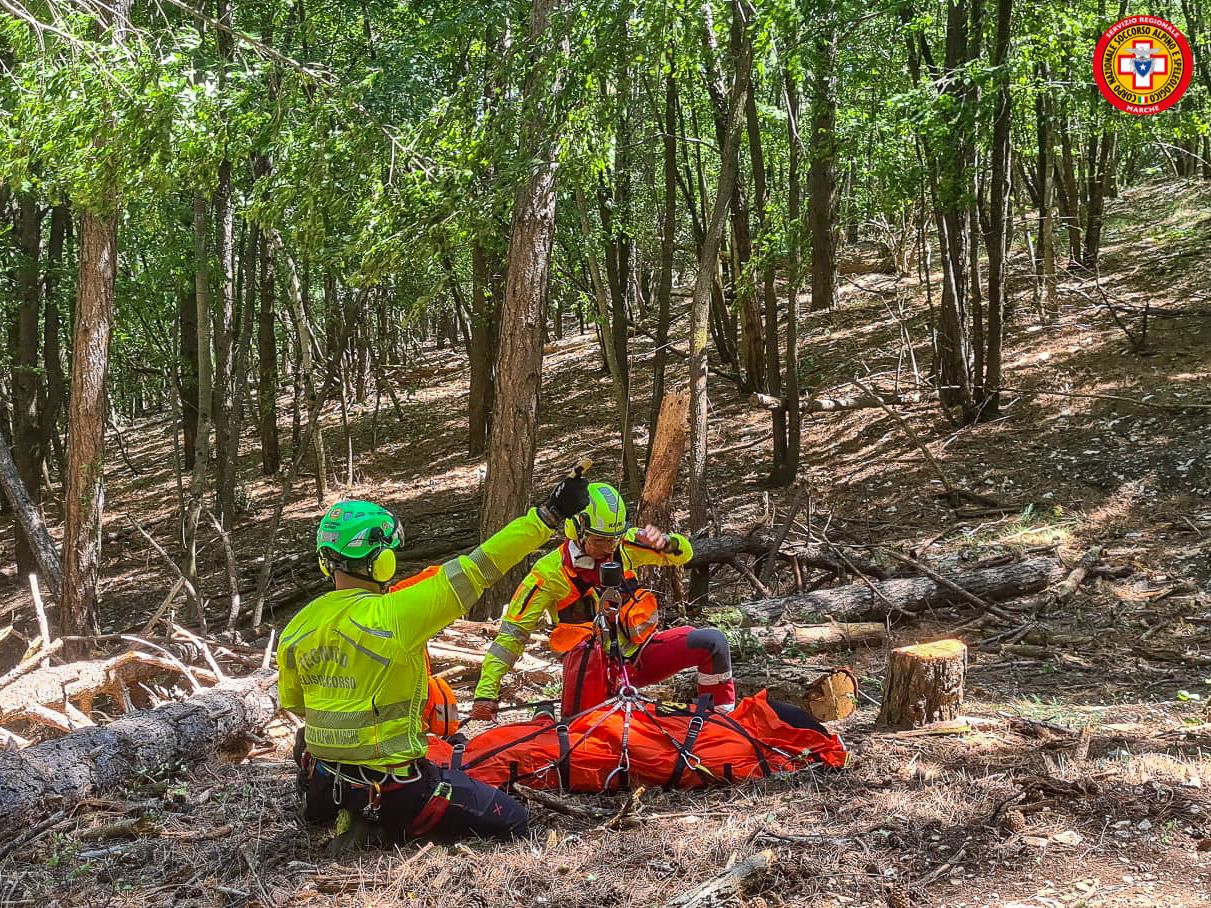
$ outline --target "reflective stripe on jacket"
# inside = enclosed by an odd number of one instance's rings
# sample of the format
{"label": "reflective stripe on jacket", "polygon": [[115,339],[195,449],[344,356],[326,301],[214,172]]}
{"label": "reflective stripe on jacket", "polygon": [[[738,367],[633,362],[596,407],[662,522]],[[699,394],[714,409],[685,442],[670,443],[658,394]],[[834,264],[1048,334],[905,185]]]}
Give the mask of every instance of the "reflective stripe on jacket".
{"label": "reflective stripe on jacket", "polygon": [[[499,633],[487,650],[475,694],[476,699],[499,700],[501,681],[520,657],[527,642],[545,614],[554,626],[566,620],[576,624],[591,620],[596,606],[597,590],[578,587],[574,573],[567,569],[566,558],[569,541],[565,541],[560,547],[539,558],[530,572],[519,585],[505,611]],[[692,558],[693,550],[688,538],[677,534],[669,534],[671,543],[675,542],[676,553],[655,551],[634,541],[637,529],[630,529],[619,548],[619,556],[627,576],[633,578],[635,568],[648,565],[681,566]]]}
{"label": "reflective stripe on jacket", "polygon": [[306,718],[306,748],[316,759],[384,768],[408,762],[426,754],[426,711],[430,702],[426,652],[427,641],[463,613],[501,576],[549,538],[551,532],[534,511],[513,521],[468,555],[452,559],[430,574],[398,591],[379,594],[358,589],[332,590],[306,605],[284,629],[278,648],[280,705]]}

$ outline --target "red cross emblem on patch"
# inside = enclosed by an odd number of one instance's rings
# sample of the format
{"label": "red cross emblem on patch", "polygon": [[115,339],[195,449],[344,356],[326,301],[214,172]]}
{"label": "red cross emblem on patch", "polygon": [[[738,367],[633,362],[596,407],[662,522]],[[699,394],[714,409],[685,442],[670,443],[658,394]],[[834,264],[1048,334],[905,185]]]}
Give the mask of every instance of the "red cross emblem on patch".
{"label": "red cross emblem on patch", "polygon": [[1153,77],[1168,74],[1168,54],[1163,52],[1148,39],[1133,42],[1130,52],[1122,52],[1116,55],[1117,72],[1122,75],[1133,75],[1133,88],[1144,93],[1153,89]]}

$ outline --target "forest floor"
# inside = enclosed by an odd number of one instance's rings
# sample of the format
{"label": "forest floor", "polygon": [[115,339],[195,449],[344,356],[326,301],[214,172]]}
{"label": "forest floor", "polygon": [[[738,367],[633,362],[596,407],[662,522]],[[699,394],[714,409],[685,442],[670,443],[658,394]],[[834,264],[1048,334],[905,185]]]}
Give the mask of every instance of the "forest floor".
{"label": "forest floor", "polygon": [[[917,736],[875,733],[873,707],[865,704],[837,727],[856,755],[843,773],[801,775],[723,790],[648,794],[638,828],[614,832],[537,808],[530,838],[514,844],[371,851],[327,857],[327,830],[305,830],[296,820],[288,724],[274,723],[270,745],[243,762],[210,762],[82,810],[0,869],[0,905],[520,905],[657,905],[763,847],[777,860],[734,905],[883,906],[898,882],[919,906],[1211,906],[1211,550],[1211,195],[1205,187],[1173,183],[1130,190],[1112,204],[1099,280],[1073,272],[1061,282],[1059,319],[1043,326],[1033,312],[1026,261],[1014,261],[1016,312],[1006,337],[1002,416],[971,428],[953,427],[933,403],[901,409],[952,483],[1013,506],[1008,514],[963,519],[939,497],[940,479],[898,423],[880,409],[817,415],[804,424],[802,480],[812,491],[791,539],[826,530],[834,541],[910,551],[933,561],[1045,550],[1070,564],[1095,545],[1104,563],[1126,569],[1088,582],[1066,605],[1041,596],[1026,615],[1039,658],[1003,654],[979,642],[1009,628],[986,620],[959,633],[972,646],[963,734]],[[404,516],[410,548],[474,537],[483,462],[465,455],[467,372],[463,355],[426,347],[400,376],[402,420],[387,402],[352,406],[355,483],[331,485],[329,497],[372,497]],[[846,392],[855,374],[884,388],[913,385],[912,357],[924,370],[930,358],[926,291],[912,278],[865,274],[845,278],[838,310],[808,315],[802,332],[805,380],[815,396]],[[129,512],[162,541],[174,535],[176,497],[170,421],[149,418],[123,432],[132,470],[115,456],[109,462],[104,582],[106,631],[140,627],[174,579],[122,517]],[[544,489],[583,452],[593,453],[603,478],[618,470],[610,388],[592,334],[568,335],[547,347],[536,483]],[[715,513],[724,527],[738,532],[783,521],[793,492],[766,488],[768,420],[734,385],[712,379],[710,480]],[[302,479],[285,511],[279,552],[300,557],[269,620],[280,628],[316,585],[310,554],[319,509],[312,479]],[[242,467],[250,506],[233,536],[249,587],[279,483],[257,475],[259,454],[251,449]],[[82,832],[141,802],[160,833],[113,844],[81,841]],[[785,662],[853,664],[869,695],[878,698],[887,653],[784,654]],[[972,612],[941,610],[891,628],[895,645],[943,637]],[[0,614],[27,625],[28,593],[15,576],[7,527],[0,571]],[[221,624],[227,601],[220,547],[209,541],[203,556],[213,621]],[[726,624],[749,588],[724,570],[704,611]],[[633,338],[636,413],[647,415],[650,342]],[[333,473],[344,473],[339,409],[329,406],[324,419]],[[780,659],[755,655],[733,628],[746,671]],[[1109,309],[1138,340],[1149,304],[1146,347],[1140,354]],[[505,695],[528,700],[544,692],[522,682]],[[999,821],[1006,806],[1023,812],[1015,829]],[[780,569],[771,584],[785,591],[793,579]]]}

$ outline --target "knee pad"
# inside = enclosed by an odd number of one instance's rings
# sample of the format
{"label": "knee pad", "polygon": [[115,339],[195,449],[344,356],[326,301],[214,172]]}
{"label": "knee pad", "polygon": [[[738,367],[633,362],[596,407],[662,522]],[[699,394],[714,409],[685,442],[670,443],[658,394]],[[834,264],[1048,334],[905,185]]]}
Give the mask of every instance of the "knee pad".
{"label": "knee pad", "polygon": [[726,637],[721,630],[713,627],[696,628],[688,635],[687,642],[688,646],[695,649],[707,650],[714,656],[727,656],[730,660],[730,646]]}

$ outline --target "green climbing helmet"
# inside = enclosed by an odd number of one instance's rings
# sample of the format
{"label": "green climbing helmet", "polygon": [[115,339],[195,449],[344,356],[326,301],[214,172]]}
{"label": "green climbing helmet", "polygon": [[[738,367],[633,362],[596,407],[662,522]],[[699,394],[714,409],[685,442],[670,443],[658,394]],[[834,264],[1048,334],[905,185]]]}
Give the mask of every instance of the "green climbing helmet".
{"label": "green climbing helmet", "polygon": [[584,510],[567,521],[565,531],[568,538],[581,539],[585,534],[618,538],[624,535],[628,528],[626,505],[618,491],[609,484],[597,482],[588,484],[589,504]]}
{"label": "green climbing helmet", "polygon": [[366,501],[353,500],[340,502],[328,509],[321,520],[317,531],[316,544],[317,555],[334,557],[351,564],[377,555],[387,549],[396,550],[402,547],[403,541],[397,520],[391,512],[380,506]]}

